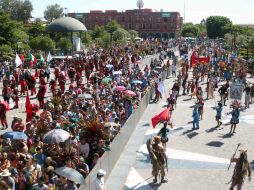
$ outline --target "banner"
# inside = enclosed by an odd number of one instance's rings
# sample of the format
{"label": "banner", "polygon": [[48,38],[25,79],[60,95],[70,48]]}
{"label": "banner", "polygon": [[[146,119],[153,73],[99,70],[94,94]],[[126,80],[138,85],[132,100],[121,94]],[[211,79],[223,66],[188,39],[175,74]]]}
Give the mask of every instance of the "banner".
{"label": "banner", "polygon": [[240,83],[232,83],[230,86],[230,98],[232,99],[241,100],[242,98],[243,89],[243,85]]}

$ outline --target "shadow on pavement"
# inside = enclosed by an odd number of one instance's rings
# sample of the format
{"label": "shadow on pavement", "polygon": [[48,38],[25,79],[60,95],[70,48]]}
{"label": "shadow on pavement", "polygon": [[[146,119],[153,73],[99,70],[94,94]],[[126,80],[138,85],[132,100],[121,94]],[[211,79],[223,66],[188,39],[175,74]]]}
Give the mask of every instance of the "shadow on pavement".
{"label": "shadow on pavement", "polygon": [[187,137],[191,139],[192,138],[198,135],[198,133],[197,132],[194,132],[187,134]]}
{"label": "shadow on pavement", "polygon": [[212,141],[206,144],[208,146],[218,147],[218,148],[222,146],[224,143],[223,143],[219,141]]}
{"label": "shadow on pavement", "polygon": [[222,135],[221,133],[221,136],[218,137],[225,139],[223,138],[231,138],[232,134],[227,133],[227,134]]}
{"label": "shadow on pavement", "polygon": [[214,127],[213,127],[204,131],[208,132],[206,133],[211,133],[218,130],[218,127],[216,126]]}

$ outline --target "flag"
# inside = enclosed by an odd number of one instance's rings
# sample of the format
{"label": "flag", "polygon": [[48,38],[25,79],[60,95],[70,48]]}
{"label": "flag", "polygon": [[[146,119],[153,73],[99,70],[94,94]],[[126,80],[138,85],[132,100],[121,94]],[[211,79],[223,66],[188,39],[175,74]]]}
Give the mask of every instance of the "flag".
{"label": "flag", "polygon": [[28,94],[27,92],[26,101],[26,105],[25,103],[26,107],[26,113],[28,114],[32,114],[32,105],[30,101],[30,99]]}
{"label": "flag", "polygon": [[35,57],[35,56],[30,53],[29,58],[30,56],[30,61],[34,62],[35,64],[37,61]]}
{"label": "flag", "polygon": [[170,115],[169,108],[166,109],[159,114],[153,117],[152,120],[152,125],[154,129],[156,125],[160,122],[165,121],[169,121],[170,119]]}
{"label": "flag", "polygon": [[163,98],[165,89],[163,82],[161,82],[163,81],[159,82],[158,86],[158,90]]}
{"label": "flag", "polygon": [[20,67],[18,66],[22,65],[22,61],[17,53],[16,52],[16,56],[15,61],[16,67]]}
{"label": "flag", "polygon": [[25,62],[25,58],[23,54],[19,54],[19,56],[23,64]]}
{"label": "flag", "polygon": [[47,58],[47,63],[51,63],[50,62],[52,58],[51,53],[49,51]]}
{"label": "flag", "polygon": [[44,58],[40,53],[40,63],[42,64],[44,62]]}

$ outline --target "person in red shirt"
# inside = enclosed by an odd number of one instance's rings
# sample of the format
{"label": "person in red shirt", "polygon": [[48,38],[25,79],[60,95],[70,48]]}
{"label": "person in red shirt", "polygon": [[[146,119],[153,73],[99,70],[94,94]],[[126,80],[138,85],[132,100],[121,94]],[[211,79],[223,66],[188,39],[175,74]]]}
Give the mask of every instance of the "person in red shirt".
{"label": "person in red shirt", "polygon": [[22,77],[20,81],[21,89],[21,96],[22,94],[25,95],[27,91],[27,83]]}
{"label": "person in red shirt", "polygon": [[56,92],[56,81],[53,79],[52,78],[49,84],[49,86],[51,90],[53,96],[55,96]]}
{"label": "person in red shirt", "polygon": [[24,122],[23,123],[21,118],[20,117],[16,123],[15,123],[13,127],[13,131],[24,132],[26,131],[26,126]]}
{"label": "person in red shirt", "polygon": [[17,87],[15,88],[14,88],[12,92],[12,97],[11,95],[12,98],[15,103],[15,104],[14,108],[18,108],[19,106],[18,105],[19,99],[19,95],[18,97],[19,91]]}
{"label": "person in red shirt", "polygon": [[29,81],[29,88],[31,91],[31,95],[32,97],[35,93],[36,95],[36,87],[35,89],[36,83],[36,79],[35,75],[31,75],[33,76],[30,76]]}
{"label": "person in red shirt", "polygon": [[62,71],[59,76],[58,81],[59,79],[59,85],[62,93],[66,92],[65,91],[66,76],[64,72],[65,71]]}
{"label": "person in red shirt", "polygon": [[0,104],[0,114],[1,124],[3,128],[2,127],[3,130],[8,128],[8,126],[6,118],[6,111],[7,111],[5,106],[2,104]]}
{"label": "person in red shirt", "polygon": [[39,106],[42,110],[44,106],[44,99],[47,89],[45,78],[40,78],[40,81],[39,90],[37,94],[37,97],[39,102]]}

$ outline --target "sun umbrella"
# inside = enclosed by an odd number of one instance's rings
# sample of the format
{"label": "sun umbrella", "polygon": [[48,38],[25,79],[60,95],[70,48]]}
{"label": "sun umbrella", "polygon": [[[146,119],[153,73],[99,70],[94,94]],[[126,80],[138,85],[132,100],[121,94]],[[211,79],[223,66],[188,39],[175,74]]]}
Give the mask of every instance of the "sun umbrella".
{"label": "sun umbrella", "polygon": [[125,90],[127,91],[122,92],[128,96],[132,96],[130,97],[136,96],[136,93],[130,90]]}
{"label": "sun umbrella", "polygon": [[43,142],[47,143],[48,144],[58,143],[63,142],[69,138],[70,134],[66,131],[62,129],[54,129],[50,131],[43,136]]}
{"label": "sun umbrella", "polygon": [[71,181],[75,182],[76,184],[85,185],[86,185],[85,179],[84,178],[81,173],[80,174],[77,170],[64,166],[66,167],[62,167],[55,169],[55,173],[66,178]]}
{"label": "sun umbrella", "polygon": [[121,91],[120,92],[125,90],[127,89],[123,86],[118,86],[114,89],[117,91]]}
{"label": "sun umbrella", "polygon": [[121,75],[122,73],[122,71],[115,71],[114,70],[113,75],[119,75],[117,74]]}
{"label": "sun umbrella", "polygon": [[111,79],[113,78],[107,77],[103,79],[102,80],[103,83],[108,83],[108,82],[113,80]]}
{"label": "sun umbrella", "polygon": [[134,80],[133,79],[132,84],[142,84],[143,82],[139,80]]}
{"label": "sun umbrella", "polygon": [[5,138],[8,138],[12,140],[27,140],[28,138],[26,134],[22,132],[19,132],[14,131],[10,132],[7,132],[3,134],[4,139]]}
{"label": "sun umbrella", "polygon": [[93,99],[92,95],[87,93],[82,94],[78,95],[78,98],[83,99]]}
{"label": "sun umbrella", "polygon": [[105,66],[108,68],[112,68],[114,66],[110,64],[109,64]]}
{"label": "sun umbrella", "polygon": [[9,103],[3,100],[1,100],[0,103],[1,104],[5,107],[6,111],[9,111],[10,110]]}

